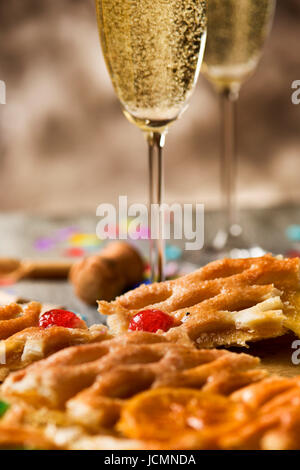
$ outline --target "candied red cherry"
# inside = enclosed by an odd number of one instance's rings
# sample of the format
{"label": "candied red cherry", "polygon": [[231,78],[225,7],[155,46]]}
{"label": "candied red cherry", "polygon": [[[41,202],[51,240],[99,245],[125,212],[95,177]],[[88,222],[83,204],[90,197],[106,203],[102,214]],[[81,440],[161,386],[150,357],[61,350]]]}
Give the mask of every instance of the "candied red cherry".
{"label": "candied red cherry", "polygon": [[129,329],[133,331],[137,330],[150,332],[154,333],[159,330],[168,331],[173,325],[174,327],[174,322],[173,318],[169,315],[159,310],[153,309],[149,309],[141,311],[132,318],[130,322]]}
{"label": "candied red cherry", "polygon": [[39,320],[39,326],[43,328],[47,328],[53,326],[60,326],[68,328],[85,328],[85,324],[75,313],[61,309],[54,309],[46,312],[42,314]]}

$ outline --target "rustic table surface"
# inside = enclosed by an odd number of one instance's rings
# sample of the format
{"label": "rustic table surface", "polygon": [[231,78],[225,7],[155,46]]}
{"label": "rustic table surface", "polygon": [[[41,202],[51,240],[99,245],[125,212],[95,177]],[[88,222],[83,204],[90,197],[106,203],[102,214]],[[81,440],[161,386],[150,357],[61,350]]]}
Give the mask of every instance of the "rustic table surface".
{"label": "rustic table surface", "polygon": [[[0,214],[1,237],[0,252],[0,257],[11,257],[31,259],[62,259],[62,246],[58,244],[47,250],[37,250],[36,243],[37,239],[45,238],[62,229],[73,226],[80,232],[95,234],[97,219],[94,215],[84,215],[69,217],[52,218],[12,213]],[[241,213],[241,222],[244,228],[246,236],[254,243],[275,254],[285,253],[292,249],[297,249],[297,246],[287,239],[286,232],[287,227],[293,224],[300,224],[300,208],[287,206],[279,208],[264,210],[246,210]],[[1,290],[24,298],[63,306],[69,309],[83,314],[88,323],[106,322],[97,312],[96,307],[89,307],[76,298],[72,290],[72,286],[66,281],[33,281],[25,280],[10,286],[2,286]],[[293,350],[291,346],[294,339],[287,336],[283,339],[262,343],[252,346],[246,351],[258,355],[262,358],[263,364],[273,372],[280,372],[290,376],[300,373],[299,366],[292,365],[291,358]],[[216,212],[207,212],[205,216],[205,242],[209,243],[220,224],[220,214]],[[202,265],[209,261],[205,248],[199,252],[183,252],[183,261],[191,262],[196,266]],[[147,241],[136,241],[143,253],[147,255]],[[171,242],[183,248],[183,242]]]}

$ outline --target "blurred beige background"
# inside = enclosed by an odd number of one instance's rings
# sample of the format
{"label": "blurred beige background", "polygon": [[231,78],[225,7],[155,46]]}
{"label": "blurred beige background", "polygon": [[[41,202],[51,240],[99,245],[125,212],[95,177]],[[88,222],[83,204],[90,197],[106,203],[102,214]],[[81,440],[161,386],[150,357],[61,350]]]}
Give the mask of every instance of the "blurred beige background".
{"label": "blurred beige background", "polygon": [[[0,105],[0,210],[18,210],[43,213],[70,213],[84,211],[94,212],[100,202],[114,202],[119,194],[127,194],[131,201],[142,201],[147,199],[147,171],[146,148],[141,132],[124,119],[111,86],[100,51],[93,0],[0,0],[0,79],[5,81],[7,86],[7,105]],[[255,75],[243,88],[239,111],[239,147],[240,167],[239,180],[240,202],[243,206],[263,206],[300,201],[299,169],[300,165],[300,107],[291,104],[291,83],[300,77],[299,55],[300,51],[300,0],[279,0],[273,31],[265,50],[265,54]],[[203,201],[207,207],[217,207],[219,203],[219,177],[218,139],[219,125],[218,102],[209,85],[201,78],[190,107],[181,120],[170,129],[165,153],[166,201]]]}

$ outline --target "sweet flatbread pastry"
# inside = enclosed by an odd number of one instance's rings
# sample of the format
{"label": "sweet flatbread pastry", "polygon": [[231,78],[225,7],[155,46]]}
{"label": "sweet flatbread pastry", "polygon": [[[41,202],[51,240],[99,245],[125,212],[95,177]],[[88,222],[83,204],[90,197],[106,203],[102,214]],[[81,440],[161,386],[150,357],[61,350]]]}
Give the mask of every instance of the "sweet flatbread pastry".
{"label": "sweet flatbread pastry", "polygon": [[88,345],[70,347],[22,370],[11,374],[5,381],[1,390],[3,394],[21,398],[37,407],[42,404],[52,409],[61,409],[65,407],[70,415],[79,422],[91,426],[110,424],[116,420],[123,400],[141,391],[154,388],[171,386],[192,387],[211,392],[226,394],[262,378],[266,373],[258,368],[259,360],[246,354],[237,354],[224,350],[199,350],[195,348],[168,342],[164,336],[150,333],[134,332],[112,339]]}
{"label": "sweet flatbread pastry", "polygon": [[200,350],[192,347],[171,343],[162,335],[139,332],[133,332],[121,337],[93,344],[68,348],[9,376],[1,387],[2,399],[10,403],[10,407],[0,421],[0,431],[6,438],[6,445],[10,445],[8,429],[11,425],[18,429],[18,437],[24,431],[39,434],[45,441],[45,448],[57,447],[64,449],[228,449],[300,449],[300,378],[268,377],[265,371],[258,368],[259,360],[248,355],[213,349]]}
{"label": "sweet flatbread pastry", "polygon": [[[162,335],[139,332],[133,332],[126,335],[99,343],[68,348],[30,366],[20,371],[10,374],[2,386],[1,393],[5,400],[12,400],[30,407],[30,412],[23,415],[20,423],[27,426],[37,426],[37,412],[41,417],[41,410],[46,410],[46,416],[51,416],[43,424],[47,437],[51,436],[55,444],[69,448],[84,445],[80,440],[98,439],[98,446],[110,448],[155,448],[158,444],[146,439],[135,439],[128,433],[122,431],[122,427],[119,423],[122,411],[132,397],[138,397],[141,392],[158,390],[185,388],[202,392],[209,397],[210,404],[216,395],[228,395],[244,386],[261,380],[267,373],[257,368],[260,360],[245,354],[237,354],[223,350],[198,350],[194,348],[169,342]],[[53,412],[64,415],[64,419],[59,418],[57,425],[53,421]],[[15,414],[12,422],[17,423]],[[52,421],[52,427],[45,424]],[[233,403],[232,409],[236,407]]]}
{"label": "sweet flatbread pastry", "polygon": [[245,346],[247,342],[280,336],[291,330],[300,337],[300,281],[299,272],[300,262],[299,258],[285,259],[267,255],[259,258],[245,259],[226,259],[213,262],[193,273],[175,280],[141,286],[110,303],[99,301],[99,313],[108,315],[108,324],[113,334],[121,334],[128,330],[130,323],[141,310],[155,309],[163,312],[171,317],[174,325],[164,334],[168,339],[185,344],[193,344],[205,348],[235,345]]}
{"label": "sweet flatbread pastry", "polygon": [[[36,302],[32,302],[26,305],[22,305],[15,303],[0,307],[0,381],[1,383],[10,372],[21,369],[34,362],[44,358],[64,348],[71,346],[101,341],[110,337],[107,332],[107,328],[103,325],[94,325],[88,328],[85,322],[72,312],[59,309],[51,309],[45,313],[45,307]],[[55,321],[60,325],[65,322],[66,326],[56,326]]]}
{"label": "sweet flatbread pastry", "polygon": [[11,336],[7,339],[0,342],[1,353],[5,355],[5,364],[0,364],[0,382],[2,382],[9,373],[9,372],[19,370],[36,361],[43,359],[60,350],[75,345],[98,342],[108,338],[107,329],[104,325],[94,325],[89,328],[68,328],[57,326],[45,329],[38,327],[27,328]]}
{"label": "sweet flatbread pastry", "polygon": [[[18,439],[23,436],[24,442],[18,442],[19,446],[28,446],[28,432],[31,439],[30,448],[34,448],[34,438],[39,435],[44,441],[44,448],[56,448],[81,450],[140,450],[144,449],[167,450],[201,450],[205,449],[226,450],[300,450],[300,379],[283,378],[274,376],[257,382],[228,395],[200,391],[194,388],[163,387],[147,390],[136,394],[123,402],[118,421],[111,427],[99,427],[92,432],[88,428],[73,422],[64,411],[55,411],[44,408],[36,409],[23,404],[11,404],[11,410],[0,422],[0,449],[3,439],[7,447],[12,447]],[[13,427],[15,431],[15,436],[9,431]]]}

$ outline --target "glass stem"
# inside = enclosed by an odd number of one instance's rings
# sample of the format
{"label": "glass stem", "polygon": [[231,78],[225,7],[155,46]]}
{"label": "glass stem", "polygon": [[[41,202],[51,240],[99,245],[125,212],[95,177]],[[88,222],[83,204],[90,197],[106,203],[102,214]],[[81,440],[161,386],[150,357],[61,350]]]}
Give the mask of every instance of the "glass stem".
{"label": "glass stem", "polygon": [[233,91],[229,89],[224,89],[221,93],[222,132],[221,165],[221,174],[222,196],[224,206],[224,210],[226,219],[225,224],[225,229],[228,236],[241,234],[241,229],[238,223],[238,216],[236,196],[237,159],[236,144],[236,118],[238,95],[239,97],[238,91]]}
{"label": "glass stem", "polygon": [[150,260],[151,278],[152,282],[160,282],[164,280],[164,261],[165,245],[163,237],[163,230],[164,216],[160,209],[162,204],[164,180],[163,175],[163,149],[165,141],[165,133],[155,132],[149,132],[147,136],[148,145],[149,167],[149,227],[151,232],[150,237]]}

